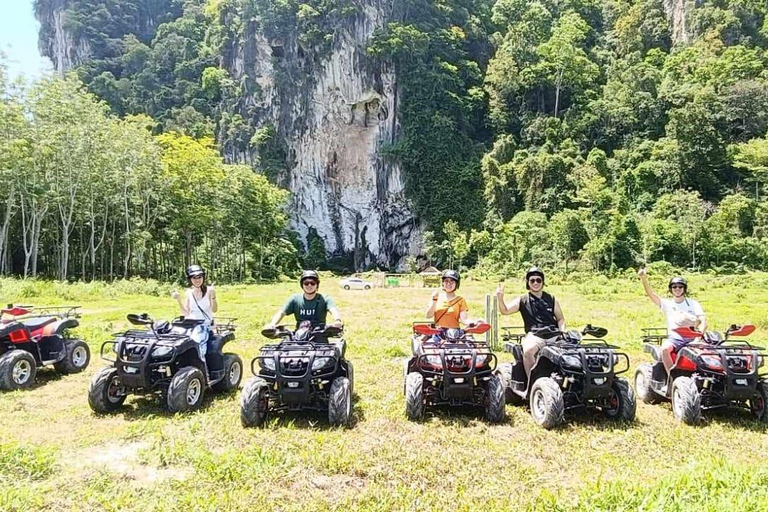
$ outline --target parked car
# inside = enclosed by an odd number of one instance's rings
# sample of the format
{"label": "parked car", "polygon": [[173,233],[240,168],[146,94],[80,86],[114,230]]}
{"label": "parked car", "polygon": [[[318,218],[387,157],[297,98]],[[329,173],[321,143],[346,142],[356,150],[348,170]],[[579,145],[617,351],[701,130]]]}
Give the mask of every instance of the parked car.
{"label": "parked car", "polygon": [[373,288],[373,283],[369,281],[366,281],[360,278],[351,277],[340,280],[340,285],[343,289],[347,290],[354,289],[363,289],[367,290]]}

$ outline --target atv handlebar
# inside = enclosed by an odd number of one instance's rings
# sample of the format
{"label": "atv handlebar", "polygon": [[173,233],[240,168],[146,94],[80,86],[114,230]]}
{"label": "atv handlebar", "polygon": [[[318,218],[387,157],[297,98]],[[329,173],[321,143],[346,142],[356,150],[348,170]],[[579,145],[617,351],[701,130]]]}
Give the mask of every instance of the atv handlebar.
{"label": "atv handlebar", "polygon": [[[290,329],[284,325],[279,325],[274,328],[268,328],[261,331],[262,336],[271,339],[289,338],[291,339],[295,336],[295,331]],[[313,328],[310,334],[313,335],[324,335],[328,337],[339,337],[343,332],[343,327],[337,327],[333,325],[319,324]]]}

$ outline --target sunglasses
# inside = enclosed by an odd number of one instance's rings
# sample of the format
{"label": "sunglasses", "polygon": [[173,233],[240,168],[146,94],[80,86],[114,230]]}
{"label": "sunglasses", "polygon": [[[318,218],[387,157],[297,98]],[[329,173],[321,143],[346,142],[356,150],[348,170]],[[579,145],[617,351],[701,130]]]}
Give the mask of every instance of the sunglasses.
{"label": "sunglasses", "polygon": [[671,289],[683,289],[686,287],[682,285],[673,285],[672,284]]}
{"label": "sunglasses", "polygon": [[544,281],[540,278],[531,278],[530,280],[529,278],[529,283],[536,284],[542,283]]}
{"label": "sunglasses", "polygon": [[318,284],[318,282],[316,281],[312,281],[308,280],[303,282],[303,286],[309,285],[312,286],[317,286]]}

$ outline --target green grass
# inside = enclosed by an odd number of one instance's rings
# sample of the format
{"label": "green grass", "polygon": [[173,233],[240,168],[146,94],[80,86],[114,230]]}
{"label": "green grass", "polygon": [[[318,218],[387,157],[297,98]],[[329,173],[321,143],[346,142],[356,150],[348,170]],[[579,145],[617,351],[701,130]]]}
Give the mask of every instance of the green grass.
{"label": "green grass", "polygon": [[[335,280],[324,279],[321,289],[338,301],[347,325],[348,353],[356,368],[355,424],[351,429],[329,428],[323,414],[280,414],[263,429],[242,429],[239,419],[239,393],[209,396],[200,412],[171,416],[155,400],[131,397],[122,411],[110,416],[94,416],[85,397],[90,378],[103,364],[95,357],[85,373],[61,377],[46,368],[39,373],[38,384],[30,390],[0,393],[0,510],[585,510],[768,510],[768,444],[765,427],[741,412],[707,415],[704,424],[693,428],[675,422],[668,404],[657,406],[638,404],[637,419],[633,425],[615,425],[587,412],[569,417],[564,427],[548,432],[535,426],[526,409],[507,406],[508,422],[496,426],[483,423],[481,411],[433,409],[422,423],[405,420],[401,371],[409,346],[411,321],[421,320],[430,292],[419,288],[342,291]],[[161,319],[176,314],[175,304],[167,295],[172,287],[156,282],[135,281],[113,284],[62,284],[0,280],[0,301],[45,304],[79,303],[84,313],[78,333],[87,340],[94,354],[111,333],[126,327],[125,313],[146,311]],[[643,295],[638,280],[577,276],[553,281],[549,290],[559,298],[570,327],[591,323],[609,328],[609,340],[627,350],[634,366],[648,360],[638,336],[642,327],[663,324],[663,316]],[[741,276],[692,275],[690,281],[714,328],[751,321],[759,327],[752,340],[763,342],[768,326],[768,274]],[[258,330],[297,287],[296,283],[219,287],[220,315],[238,317],[237,341],[226,347],[249,362],[264,342]],[[460,290],[470,302],[471,316],[483,316],[484,295],[494,290],[496,283],[464,281]],[[509,281],[506,293],[522,292],[522,282]],[[519,325],[519,316],[501,317],[501,325]]]}

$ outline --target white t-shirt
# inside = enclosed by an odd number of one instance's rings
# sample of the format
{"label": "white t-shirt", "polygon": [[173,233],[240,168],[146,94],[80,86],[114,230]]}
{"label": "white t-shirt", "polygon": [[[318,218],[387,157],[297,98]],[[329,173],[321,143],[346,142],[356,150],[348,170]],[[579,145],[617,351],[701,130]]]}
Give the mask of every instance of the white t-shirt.
{"label": "white t-shirt", "polygon": [[681,302],[677,302],[673,299],[661,299],[660,308],[666,315],[669,336],[681,340],[685,339],[673,330],[680,327],[694,327],[698,318],[703,318],[705,315],[700,303],[694,299],[686,298]]}
{"label": "white t-shirt", "polygon": [[214,317],[211,308],[210,293],[206,293],[202,298],[196,300],[191,289],[188,289],[186,292],[189,311],[187,318],[199,320],[205,320],[205,325],[211,325]]}

